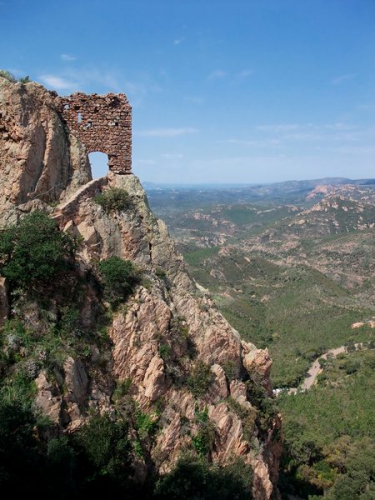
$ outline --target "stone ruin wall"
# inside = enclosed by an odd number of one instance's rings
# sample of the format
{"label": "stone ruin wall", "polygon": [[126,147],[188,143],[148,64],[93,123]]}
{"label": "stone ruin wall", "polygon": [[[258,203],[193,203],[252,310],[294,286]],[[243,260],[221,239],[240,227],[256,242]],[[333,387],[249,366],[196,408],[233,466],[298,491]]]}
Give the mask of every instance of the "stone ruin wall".
{"label": "stone ruin wall", "polygon": [[105,95],[87,94],[77,92],[70,96],[58,98],[58,108],[70,131],[77,136],[86,147],[87,153],[96,152],[101,152],[108,155],[108,168],[116,174],[131,174],[132,148],[132,109],[125,94],[117,94],[109,93]]}

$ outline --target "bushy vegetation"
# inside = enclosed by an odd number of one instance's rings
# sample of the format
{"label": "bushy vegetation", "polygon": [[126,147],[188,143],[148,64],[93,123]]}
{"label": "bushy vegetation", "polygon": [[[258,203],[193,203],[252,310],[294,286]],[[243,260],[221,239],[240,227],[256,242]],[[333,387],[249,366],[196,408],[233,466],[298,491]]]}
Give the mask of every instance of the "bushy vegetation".
{"label": "bushy vegetation", "polygon": [[131,198],[129,194],[126,190],[119,188],[113,188],[98,194],[100,195],[95,196],[94,201],[102,207],[104,211],[108,213],[116,211],[122,211],[127,209],[132,206],[132,202]]}
{"label": "bushy vegetation", "polygon": [[207,462],[188,457],[180,460],[173,471],[160,479],[156,484],[155,493],[156,500],[239,500],[248,500],[252,498],[251,489],[251,473],[245,465],[237,462],[229,466],[225,467],[210,465]]}
{"label": "bushy vegetation", "polygon": [[46,214],[39,211],[34,211],[21,219],[18,225],[9,227],[0,232],[0,274],[8,279],[11,287],[15,289],[19,288],[23,290],[36,290],[52,284],[58,277],[71,268],[74,257],[75,242],[69,235],[59,230],[55,221]]}
{"label": "bushy vegetation", "polygon": [[132,261],[122,259],[116,256],[112,256],[107,259],[100,261],[98,265],[104,288],[105,298],[115,307],[122,301],[126,300],[129,295],[133,292],[135,287],[140,281],[140,272],[137,270]]}
{"label": "bushy vegetation", "polygon": [[[17,496],[35,496],[44,499],[53,497],[60,500],[107,496],[126,498],[162,499],[168,496],[181,499],[195,495],[198,499],[229,498],[237,499],[251,498],[251,470],[239,460],[227,467],[212,466],[208,461],[216,433],[206,411],[197,411],[190,446],[191,455],[182,462],[169,474],[159,477],[151,454],[160,425],[163,401],[156,402],[154,411],[142,411],[131,395],[131,380],[126,380],[113,395],[115,415],[100,415],[91,410],[87,423],[74,433],[65,434],[54,424],[37,412],[34,402],[37,391],[35,380],[42,371],[59,395],[66,392],[63,373],[66,357],[70,355],[84,364],[88,377],[103,376],[111,347],[105,332],[105,309],[100,296],[94,297],[92,291],[101,291],[113,307],[126,300],[140,281],[140,273],[132,262],[114,257],[99,262],[96,269],[82,271],[76,259],[77,242],[59,229],[54,220],[42,212],[34,212],[21,218],[19,224],[5,229],[0,233],[0,274],[6,277],[9,285],[12,309],[0,332],[0,488]],[[188,329],[184,317],[171,318],[169,332],[160,343],[160,355],[177,370],[169,376],[173,383],[185,383],[191,361],[195,356],[194,345],[189,343]],[[209,390],[213,377],[208,365],[197,361],[189,379],[189,387],[197,397]],[[141,464],[147,469],[147,481],[139,482],[134,466]],[[88,294],[92,314],[90,318],[82,317],[82,310],[88,305]],[[115,204],[105,210],[124,209]]]}
{"label": "bushy vegetation", "polygon": [[202,261],[213,256],[217,255],[219,249],[216,247],[209,247],[211,248],[198,249],[194,249],[193,251],[186,253],[184,257],[185,259],[190,265],[195,266],[199,266],[201,262]]}
{"label": "bushy vegetation", "polygon": [[[239,250],[232,250],[225,254],[220,254],[216,249],[201,249],[187,253],[187,260],[190,266],[190,273],[198,282],[212,291],[217,306],[232,326],[236,328],[244,339],[254,343],[260,348],[268,348],[273,359],[272,378],[275,387],[297,387],[304,377],[313,359],[326,350],[350,342],[354,337],[351,325],[364,317],[371,317],[373,313],[370,308],[359,306],[346,289],[318,271],[302,265],[297,268],[274,264],[261,256],[254,254],[246,260],[247,254]],[[359,341],[375,338],[375,331],[365,326],[355,332],[355,338]]]}
{"label": "bushy vegetation", "polygon": [[[95,368],[104,367],[108,359],[110,347],[106,330],[108,320],[105,308],[99,297],[90,299],[91,315],[90,319],[82,317],[81,311],[86,306],[88,291],[97,289],[97,278],[93,272],[88,270],[83,277],[75,259],[76,242],[67,234],[59,230],[55,221],[43,212],[36,211],[22,217],[19,224],[4,229],[0,234],[0,275],[7,277],[11,307],[8,320],[2,325],[0,332],[0,398],[5,397],[11,402],[20,398],[26,401],[31,401],[35,395],[35,379],[43,369],[53,380],[60,381],[64,362],[68,355],[84,361],[92,357],[91,345],[100,346],[100,355],[97,359]],[[126,270],[130,285],[135,281],[127,265]],[[119,290],[109,279],[111,294]],[[124,283],[122,282],[121,294],[125,301]],[[125,278],[120,272],[119,279]]]}
{"label": "bushy vegetation", "polygon": [[[4,492],[11,490],[15,496],[36,495],[42,499],[54,497],[59,500],[87,498],[98,495],[113,496],[117,498],[160,500],[167,499],[189,500],[193,498],[201,500],[231,499],[238,500],[251,498],[252,474],[250,468],[239,459],[226,467],[212,465],[193,454],[184,456],[170,473],[162,476],[150,472],[148,480],[144,482],[136,479],[134,464],[135,443],[132,437],[131,422],[120,418],[112,419],[107,415],[95,415],[77,432],[67,435],[56,435],[50,422],[43,421],[33,411],[30,406],[19,401],[10,402],[0,398],[0,486]],[[143,413],[140,425],[144,427],[145,418]]]}
{"label": "bushy vegetation", "polygon": [[28,83],[31,81],[29,77],[30,76],[26,76],[18,79],[10,72],[6,70],[0,70],[0,77],[2,77],[6,79],[12,83],[18,83],[16,82],[23,83]]}
{"label": "bushy vegetation", "polygon": [[283,395],[277,399],[284,418],[285,451],[282,467],[282,479],[281,486],[285,493],[299,494],[304,498],[309,494],[321,495],[326,494],[325,498],[335,500],[361,498],[361,492],[372,491],[375,485],[372,469],[374,463],[375,447],[375,402],[371,396],[375,390],[375,378],[373,368],[375,364],[375,352],[371,350],[352,352],[328,359],[324,364],[324,370],[318,381],[318,385],[308,391],[291,396]]}
{"label": "bushy vegetation", "polygon": [[0,486],[3,491],[9,489],[15,494],[28,491],[27,489],[36,491],[39,481],[43,484],[41,473],[41,456],[39,452],[39,444],[36,431],[40,431],[37,419],[32,411],[30,406],[24,404],[20,401],[10,402],[0,399]]}
{"label": "bushy vegetation", "polygon": [[215,439],[215,429],[213,423],[209,420],[207,407],[200,411],[197,403],[195,410],[195,423],[197,427],[196,431],[192,437],[192,441],[193,447],[199,457],[207,459],[212,451]]}
{"label": "bushy vegetation", "polygon": [[132,468],[131,452],[132,448],[129,436],[129,428],[127,422],[120,419],[113,420],[107,415],[102,416],[96,415],[78,432],[74,436],[73,446],[78,452],[78,456],[84,467],[85,476],[88,478],[83,481],[84,488],[94,492],[98,486],[103,493],[105,490],[114,491],[125,493],[129,485],[129,479],[133,471]]}
{"label": "bushy vegetation", "polygon": [[[200,284],[209,289],[219,309],[244,338],[261,348],[267,348],[273,361],[271,376],[274,387],[298,387],[304,379],[312,361],[328,349],[346,345],[348,353],[320,363],[324,371],[318,376],[318,385],[306,392],[289,395],[287,391],[275,400],[268,398],[256,380],[247,380],[248,397],[257,409],[256,414],[245,415],[242,408],[231,401],[232,410],[239,414],[250,429],[255,424],[261,432],[266,432],[276,411],[281,411],[285,436],[285,450],[280,478],[280,488],[283,500],[288,498],[340,500],[375,498],[374,471],[375,429],[373,395],[375,390],[373,371],[375,364],[373,350],[375,331],[368,323],[375,314],[373,299],[375,287],[374,233],[370,226],[373,222],[374,190],[353,187],[323,203],[323,209],[308,211],[319,199],[305,200],[310,185],[292,196],[281,186],[256,187],[252,196],[247,196],[245,187],[234,193],[229,201],[227,190],[198,193],[192,190],[184,192],[184,206],[174,204],[171,193],[153,193],[151,200],[155,213],[165,217],[188,265],[189,272]],[[354,343],[363,342],[368,348],[355,353]],[[180,195],[173,190],[173,200]],[[196,218],[197,211],[205,217]],[[224,245],[218,246],[219,236]]]}
{"label": "bushy vegetation", "polygon": [[231,408],[241,420],[243,429],[243,434],[245,439],[249,441],[251,440],[254,434],[254,428],[256,420],[258,413],[255,407],[248,407],[241,405],[238,401],[231,397],[228,399],[228,403]]}
{"label": "bushy vegetation", "polygon": [[189,333],[189,329],[185,318],[181,316],[171,317],[168,331],[159,337],[159,344],[158,351],[160,356],[163,360],[168,382],[177,387],[182,387],[186,385],[190,372],[191,360],[195,359],[197,353],[196,346]]}
{"label": "bushy vegetation", "polygon": [[198,359],[190,375],[187,380],[187,385],[190,390],[195,397],[201,397],[205,395],[210,387],[214,379],[214,374],[213,374],[209,365]]}
{"label": "bushy vegetation", "polygon": [[125,494],[135,487],[132,481],[131,452],[127,423],[120,421],[115,421],[106,416],[95,416],[74,435],[66,436],[54,434],[52,423],[43,422],[32,410],[30,405],[17,401],[10,403],[0,399],[0,487],[4,490],[11,490],[14,495],[38,495],[38,498],[46,499],[52,496],[61,500],[69,498],[85,498],[94,493]]}

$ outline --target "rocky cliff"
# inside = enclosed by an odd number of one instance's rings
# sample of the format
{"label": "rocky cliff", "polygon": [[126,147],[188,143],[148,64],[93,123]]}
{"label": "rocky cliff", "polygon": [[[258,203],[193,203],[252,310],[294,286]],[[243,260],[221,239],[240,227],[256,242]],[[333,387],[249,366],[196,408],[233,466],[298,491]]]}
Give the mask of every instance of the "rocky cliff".
{"label": "rocky cliff", "polygon": [[[0,77],[0,225],[3,229],[36,209],[53,216],[61,230],[75,237],[79,244],[76,261],[83,288],[75,305],[79,312],[78,322],[82,331],[97,329],[98,318],[106,317],[106,336],[97,342],[94,337],[79,351],[68,351],[53,374],[40,363],[36,365],[33,375],[37,388],[36,403],[62,433],[73,433],[83,425],[95,410],[115,418],[121,408],[131,403],[159,424],[143,458],[137,458],[139,475],[145,477],[150,464],[162,473],[168,472],[187,450],[198,452],[197,442],[203,427],[197,415],[205,413],[210,431],[204,454],[207,461],[226,465],[238,457],[251,467],[253,479],[252,488],[254,498],[261,500],[278,498],[277,483],[281,443],[281,421],[276,411],[268,411],[273,399],[270,378],[271,361],[266,350],[259,350],[253,344],[244,342],[217,310],[209,295],[202,293],[186,273],[183,260],[176,250],[165,224],[150,212],[145,193],[137,177],[109,172],[104,178],[92,180],[89,161],[84,147],[74,135],[70,134],[55,104],[56,95],[35,83],[12,83]],[[97,272],[98,263],[113,255],[133,262],[143,277],[131,296],[114,309],[98,294],[93,277]],[[55,299],[55,291],[49,291],[48,320],[38,301],[11,295],[3,278],[0,283],[0,322],[16,317],[42,333],[62,314],[63,298]],[[130,208],[106,211],[94,198],[113,189],[127,191],[131,201]],[[123,396],[115,389],[126,385]],[[203,373],[203,388],[196,382]]]}

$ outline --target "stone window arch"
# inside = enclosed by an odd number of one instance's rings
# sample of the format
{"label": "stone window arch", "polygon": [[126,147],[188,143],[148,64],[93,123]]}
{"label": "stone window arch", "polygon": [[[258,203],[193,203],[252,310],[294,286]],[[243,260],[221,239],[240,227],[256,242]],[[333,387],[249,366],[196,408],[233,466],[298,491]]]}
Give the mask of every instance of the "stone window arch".
{"label": "stone window arch", "polygon": [[125,94],[113,94],[99,95],[95,94],[87,95],[79,92],[67,97],[58,97],[58,105],[61,116],[67,125],[70,133],[75,134],[85,146],[87,153],[100,152],[108,154],[108,166],[110,170],[118,174],[132,174],[131,168],[132,152],[132,109]]}

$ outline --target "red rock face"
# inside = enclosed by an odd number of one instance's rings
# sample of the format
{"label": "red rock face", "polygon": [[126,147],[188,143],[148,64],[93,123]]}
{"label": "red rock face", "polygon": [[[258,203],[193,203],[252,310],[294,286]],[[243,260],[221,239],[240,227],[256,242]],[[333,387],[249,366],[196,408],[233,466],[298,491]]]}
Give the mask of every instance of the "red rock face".
{"label": "red rock face", "polygon": [[110,170],[117,174],[131,174],[132,142],[132,110],[125,94],[113,94],[99,95],[95,94],[89,95],[79,92],[66,97],[57,97],[59,112],[69,128],[69,132],[75,134],[84,145],[88,153],[95,152],[100,152],[108,154],[108,165]]}
{"label": "red rock face", "polygon": [[[218,311],[208,294],[197,294],[196,285],[185,271],[185,264],[168,232],[167,226],[150,212],[146,195],[137,177],[131,174],[131,109],[125,96],[110,94],[104,96],[77,94],[62,98],[35,83],[15,84],[0,77],[0,228],[17,222],[20,216],[33,210],[43,210],[53,216],[61,229],[79,237],[78,259],[82,274],[92,269],[93,263],[114,256],[133,260],[148,278],[114,316],[108,332],[112,341],[106,350],[90,344],[91,355],[83,360],[67,357],[62,372],[64,392],[54,376],[50,381],[48,371],[41,371],[35,381],[38,391],[35,403],[65,432],[75,432],[86,420],[91,410],[114,415],[113,388],[116,381],[132,381],[131,396],[148,415],[156,415],[156,400],[165,404],[160,430],[149,452],[160,473],[169,472],[186,449],[193,446],[192,439],[200,431],[196,413],[205,410],[215,431],[209,454],[213,463],[225,465],[237,456],[253,469],[252,497],[256,500],[280,500],[277,488],[279,462],[282,450],[282,425],[279,414],[272,417],[266,432],[258,428],[254,419],[253,428],[245,431],[245,425],[231,403],[235,403],[254,418],[259,409],[248,400],[244,376],[247,371],[273,396],[269,375],[272,363],[267,350],[261,350],[251,343],[242,341],[239,335]],[[211,367],[212,380],[206,394],[197,398],[186,385],[175,384],[171,376],[173,367],[188,377],[198,359]],[[126,189],[134,203],[131,209],[108,214],[95,202],[95,195],[113,188]],[[88,284],[79,313],[86,328],[94,324],[98,299],[96,288]],[[110,170],[104,178],[92,180],[87,154],[94,151],[104,152],[110,157]],[[0,277],[0,326],[10,315],[6,282]],[[26,302],[23,310],[26,318],[38,317],[38,303]],[[164,360],[160,354],[162,345],[171,347],[172,360]],[[165,270],[167,281],[157,276],[157,268]],[[47,327],[41,315],[40,331]],[[231,375],[226,375],[225,366],[230,367]],[[135,466],[140,469],[143,463],[140,459]],[[194,350],[189,353],[188,338]]]}

